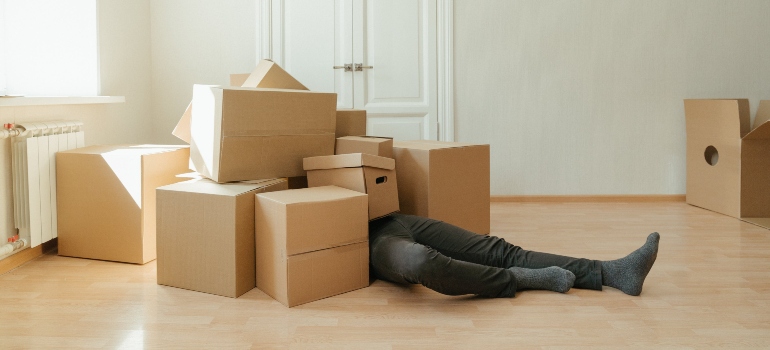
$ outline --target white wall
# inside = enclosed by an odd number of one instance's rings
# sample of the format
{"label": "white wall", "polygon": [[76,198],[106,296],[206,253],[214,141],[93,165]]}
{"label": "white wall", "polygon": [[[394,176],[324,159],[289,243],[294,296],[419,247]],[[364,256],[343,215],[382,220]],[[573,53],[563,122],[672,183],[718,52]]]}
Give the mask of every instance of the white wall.
{"label": "white wall", "polygon": [[556,194],[680,194],[685,192],[685,125],[682,99],[687,98],[747,97],[751,99],[753,114],[759,99],[770,99],[770,0],[531,0],[521,1],[499,0],[455,0],[455,59],[456,137],[458,141],[490,143],[492,156],[492,195]]}
{"label": "white wall", "polygon": [[[150,69],[149,0],[99,0],[99,28],[101,95],[125,96],[127,103],[104,105],[83,105],[0,107],[0,122],[5,123],[11,122],[20,123],[32,121],[81,119],[84,123],[86,144],[142,143],[151,141]],[[0,140],[0,234],[0,244],[15,233],[13,222],[11,153],[10,139]]]}
{"label": "white wall", "polygon": [[153,136],[155,141],[161,143],[178,143],[182,142],[170,134],[191,99],[193,84],[205,84],[228,85],[230,73],[250,73],[256,65],[256,9],[254,0],[235,0],[221,1],[199,0],[152,0],[151,7],[152,68],[152,84]]}

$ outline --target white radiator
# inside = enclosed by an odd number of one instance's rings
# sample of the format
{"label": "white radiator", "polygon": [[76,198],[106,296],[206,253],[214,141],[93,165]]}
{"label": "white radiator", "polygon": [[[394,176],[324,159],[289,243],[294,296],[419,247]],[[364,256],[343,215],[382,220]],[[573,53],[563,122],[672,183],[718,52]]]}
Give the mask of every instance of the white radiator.
{"label": "white radiator", "polygon": [[57,237],[56,178],[55,156],[56,152],[84,147],[84,134],[82,130],[83,123],[78,121],[53,121],[47,122],[16,124],[16,136],[11,138],[12,146],[14,214],[15,227],[19,230],[19,237],[29,237],[30,247],[34,247]]}

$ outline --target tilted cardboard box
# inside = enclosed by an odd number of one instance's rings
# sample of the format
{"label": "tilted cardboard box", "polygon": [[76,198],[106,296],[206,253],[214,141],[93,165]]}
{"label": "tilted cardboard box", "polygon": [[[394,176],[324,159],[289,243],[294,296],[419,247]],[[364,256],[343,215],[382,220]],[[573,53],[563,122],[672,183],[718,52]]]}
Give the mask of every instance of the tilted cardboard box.
{"label": "tilted cardboard box", "polygon": [[183,180],[175,175],[188,172],[189,147],[184,146],[130,145],[111,145],[107,146],[93,146],[56,153],[57,170],[58,251],[59,255],[142,264],[156,259],[156,188]]}
{"label": "tilted cardboard box", "polygon": [[392,148],[393,142],[392,138],[365,136],[345,136],[337,138],[335,151],[335,155],[355,153],[364,153],[382,157],[393,158]]}
{"label": "tilted cardboard box", "polygon": [[219,184],[207,179],[186,181],[157,188],[157,280],[158,284],[236,298],[255,287],[255,230],[254,210],[255,193],[287,190],[287,180],[277,179],[240,183]]}
{"label": "tilted cardboard box", "polygon": [[256,284],[259,289],[285,305],[290,307],[368,286],[369,278],[367,194],[333,186],[321,187],[257,194],[255,207],[256,245]]}
{"label": "tilted cardboard box", "polygon": [[452,142],[424,141],[394,141],[393,151],[396,162],[396,171],[399,177],[398,192],[401,213],[421,216],[443,221],[479,234],[488,234],[490,230],[490,162],[489,145],[480,145]]}
{"label": "tilted cardboard box", "polygon": [[370,220],[384,216],[399,210],[398,189],[397,178],[395,168],[395,161],[391,158],[380,157],[368,154],[356,153],[340,155],[304,158],[304,167],[308,174],[308,187],[316,187],[333,185],[368,194],[368,211]]}
{"label": "tilted cardboard box", "polygon": [[336,94],[293,90],[250,88],[225,88],[217,86],[195,85],[191,124],[191,159],[197,171],[208,178],[221,183],[226,182],[267,178],[303,176],[302,159],[306,157],[333,154],[336,107]]}
{"label": "tilted cardboard box", "polygon": [[770,101],[761,101],[754,123],[754,128],[750,127],[750,108],[748,99],[696,100],[684,100],[685,108],[687,136],[687,203],[734,217],[770,229]]}
{"label": "tilted cardboard box", "polygon": [[338,109],[336,115],[336,137],[366,135],[366,129],[367,113],[365,110],[345,109]]}

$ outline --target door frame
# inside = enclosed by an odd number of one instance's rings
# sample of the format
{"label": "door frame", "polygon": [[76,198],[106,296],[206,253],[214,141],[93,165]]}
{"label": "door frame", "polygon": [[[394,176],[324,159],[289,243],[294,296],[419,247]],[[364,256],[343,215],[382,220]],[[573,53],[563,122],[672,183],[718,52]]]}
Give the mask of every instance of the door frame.
{"label": "door frame", "polygon": [[[442,141],[455,141],[454,119],[453,56],[453,10],[454,0],[437,0],[437,68],[437,119],[438,139]],[[280,42],[283,42],[283,26],[284,0],[255,0],[257,13],[256,36],[256,61],[263,59],[271,59],[283,67],[283,47],[279,45],[273,45],[272,38],[275,36],[281,38]]]}

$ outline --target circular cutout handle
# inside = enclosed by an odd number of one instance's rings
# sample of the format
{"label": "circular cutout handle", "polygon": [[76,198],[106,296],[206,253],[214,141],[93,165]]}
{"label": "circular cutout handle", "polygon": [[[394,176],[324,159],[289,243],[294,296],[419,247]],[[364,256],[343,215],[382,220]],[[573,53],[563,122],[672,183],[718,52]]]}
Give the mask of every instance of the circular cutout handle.
{"label": "circular cutout handle", "polygon": [[717,149],[714,146],[710,145],[705,149],[704,156],[706,161],[709,165],[714,166],[718,163],[719,158],[719,154]]}

